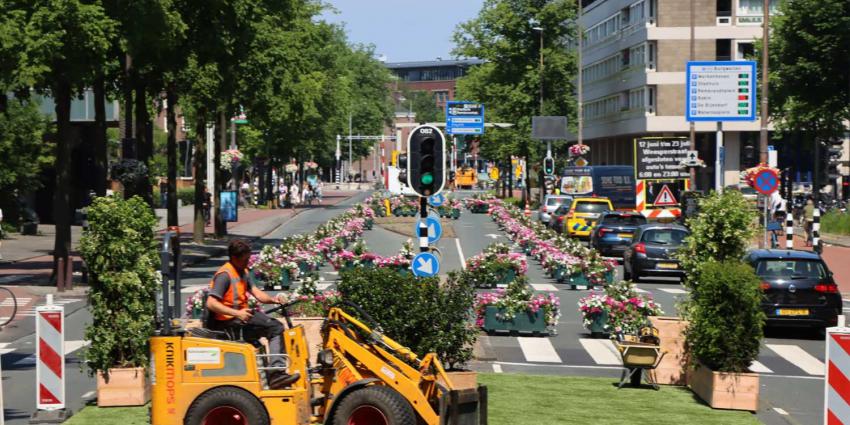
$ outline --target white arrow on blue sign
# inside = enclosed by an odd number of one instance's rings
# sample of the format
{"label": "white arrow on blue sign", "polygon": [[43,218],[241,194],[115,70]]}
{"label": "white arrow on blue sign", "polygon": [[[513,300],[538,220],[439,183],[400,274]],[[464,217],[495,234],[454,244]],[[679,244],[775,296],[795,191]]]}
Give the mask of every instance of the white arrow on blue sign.
{"label": "white arrow on blue sign", "polygon": [[[436,242],[441,238],[442,232],[442,227],[439,218],[430,216],[426,218],[426,225],[428,229],[428,243],[432,244]],[[414,234],[418,237],[421,220],[419,218],[415,224]]]}
{"label": "white arrow on blue sign", "polygon": [[433,195],[431,195],[428,199],[428,201],[431,206],[435,207],[439,207],[443,205],[445,203],[446,199],[444,195],[440,193]]}
{"label": "white arrow on blue sign", "polygon": [[435,255],[428,252],[423,252],[418,254],[413,258],[411,267],[415,276],[420,277],[431,277],[436,275],[439,273],[440,267],[439,261]]}

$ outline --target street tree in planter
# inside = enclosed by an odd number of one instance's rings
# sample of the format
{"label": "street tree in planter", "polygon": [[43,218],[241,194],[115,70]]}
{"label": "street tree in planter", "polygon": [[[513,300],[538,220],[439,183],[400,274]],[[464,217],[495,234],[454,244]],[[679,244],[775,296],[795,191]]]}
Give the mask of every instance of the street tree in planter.
{"label": "street tree in planter", "polygon": [[751,267],[738,259],[722,262],[708,261],[700,267],[699,295],[689,302],[688,311],[689,325],[686,332],[686,343],[696,368],[689,380],[693,391],[714,408],[737,409],[755,411],[758,406],[759,379],[757,374],[749,373],[750,364],[757,358],[763,334],[765,316],[761,308],[762,293],[760,287],[760,280]]}
{"label": "street tree in planter", "polygon": [[80,245],[81,254],[89,269],[90,277],[89,298],[93,321],[86,329],[85,337],[92,344],[84,353],[85,363],[90,373],[98,377],[98,406],[143,405],[149,400],[149,385],[144,371],[149,359],[148,339],[154,331],[155,309],[155,293],[160,277],[156,270],[157,260],[156,243],[154,229],[157,219],[145,201],[137,196],[125,200],[118,196],[98,197],[88,209],[89,228],[83,234]]}

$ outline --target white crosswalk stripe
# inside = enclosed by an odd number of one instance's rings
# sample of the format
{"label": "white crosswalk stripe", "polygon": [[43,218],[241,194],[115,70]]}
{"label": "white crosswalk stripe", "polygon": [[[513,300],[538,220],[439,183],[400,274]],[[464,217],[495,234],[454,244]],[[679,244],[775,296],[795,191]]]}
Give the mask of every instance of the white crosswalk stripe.
{"label": "white crosswalk stripe", "polygon": [[18,305],[24,305],[28,303],[33,299],[29,298],[17,298],[14,300],[10,298],[7,298],[0,302],[0,306],[9,306],[17,304]]}
{"label": "white crosswalk stripe", "polygon": [[196,285],[187,287],[181,289],[181,293],[186,294],[193,294],[199,290],[203,288],[208,287],[208,285]]}
{"label": "white crosswalk stripe", "polygon": [[646,294],[651,292],[646,290],[636,287],[634,288],[637,293],[642,293]]}
{"label": "white crosswalk stripe", "polygon": [[333,283],[323,282],[321,282],[316,284],[316,288],[323,291],[328,289],[329,287],[333,285]]}
{"label": "white crosswalk stripe", "polygon": [[622,361],[619,353],[613,343],[607,339],[583,339],[578,340],[585,350],[592,358],[596,364],[603,365],[622,365]]}
{"label": "white crosswalk stripe", "polygon": [[753,361],[750,366],[749,370],[755,373],[768,374],[773,373],[773,371],[760,362],[756,361]]}
{"label": "white crosswalk stripe", "polygon": [[687,292],[688,291],[682,289],[676,288],[657,288],[661,291],[672,294],[686,294]]}
{"label": "white crosswalk stripe", "polygon": [[13,352],[16,350],[7,347],[11,344],[9,343],[0,343],[0,355],[1,355]]}
{"label": "white crosswalk stripe", "polygon": [[800,347],[796,345],[776,344],[766,344],[767,348],[810,375],[823,376],[825,368],[824,363],[805,351]]}
{"label": "white crosswalk stripe", "polygon": [[72,353],[82,348],[87,347],[90,343],[90,341],[80,340],[73,340],[67,341],[67,339],[64,343],[65,354],[67,355]]}
{"label": "white crosswalk stripe", "polygon": [[550,284],[530,284],[535,291],[545,291],[556,292],[559,290],[554,285]]}
{"label": "white crosswalk stripe", "polygon": [[561,359],[555,350],[551,342],[548,338],[530,337],[518,337],[517,340],[527,361],[531,362],[554,363],[562,363]]}

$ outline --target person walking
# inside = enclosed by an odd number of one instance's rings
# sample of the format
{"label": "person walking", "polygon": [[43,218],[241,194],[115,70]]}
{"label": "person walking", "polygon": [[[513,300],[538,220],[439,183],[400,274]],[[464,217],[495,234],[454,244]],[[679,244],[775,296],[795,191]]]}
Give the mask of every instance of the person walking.
{"label": "person walking", "polygon": [[160,208],[167,208],[168,183],[167,179],[160,179],[159,189],[160,193]]}
{"label": "person walking", "polygon": [[229,261],[218,269],[209,284],[210,291],[206,301],[206,307],[211,314],[210,326],[215,330],[225,331],[236,328],[241,330],[245,339],[252,342],[264,336],[268,341],[270,366],[277,369],[269,375],[269,386],[276,389],[283,388],[300,379],[300,373],[288,374],[285,370],[285,348],[282,337],[284,327],[282,323],[270,317],[261,311],[252,311],[248,306],[248,293],[254,296],[261,304],[281,304],[285,301],[280,293],[274,298],[253,285],[248,269],[252,249],[245,240],[235,239],[228,244]]}
{"label": "person walking", "polygon": [[211,224],[211,212],[213,200],[212,199],[212,195],[205,186],[204,193],[204,199],[202,207],[203,207],[203,212],[205,223],[207,226]]}
{"label": "person walking", "polygon": [[290,187],[289,193],[290,191],[291,206],[293,209],[300,204],[300,196],[298,187],[294,182]]}
{"label": "person walking", "polygon": [[804,210],[805,225],[806,239],[806,246],[811,248],[813,240],[813,224],[814,210],[815,206],[812,198],[808,196]]}
{"label": "person walking", "polygon": [[323,193],[322,194],[323,188],[323,184],[322,180],[318,180],[316,188],[316,195],[317,203],[320,204],[322,203],[322,199]]}

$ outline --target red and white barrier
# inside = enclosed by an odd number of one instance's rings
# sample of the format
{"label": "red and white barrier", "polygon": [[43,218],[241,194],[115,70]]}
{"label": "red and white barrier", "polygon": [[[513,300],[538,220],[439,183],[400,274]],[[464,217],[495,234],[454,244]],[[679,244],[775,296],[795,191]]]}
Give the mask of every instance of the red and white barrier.
{"label": "red and white barrier", "polygon": [[827,328],[826,347],[826,367],[824,409],[824,425],[835,425],[850,424],[850,328],[842,327]]}
{"label": "red and white barrier", "polygon": [[37,347],[36,352],[37,410],[60,410],[65,409],[65,364],[64,341],[64,310],[62,306],[52,305],[50,298],[47,305],[36,307],[36,331]]}

